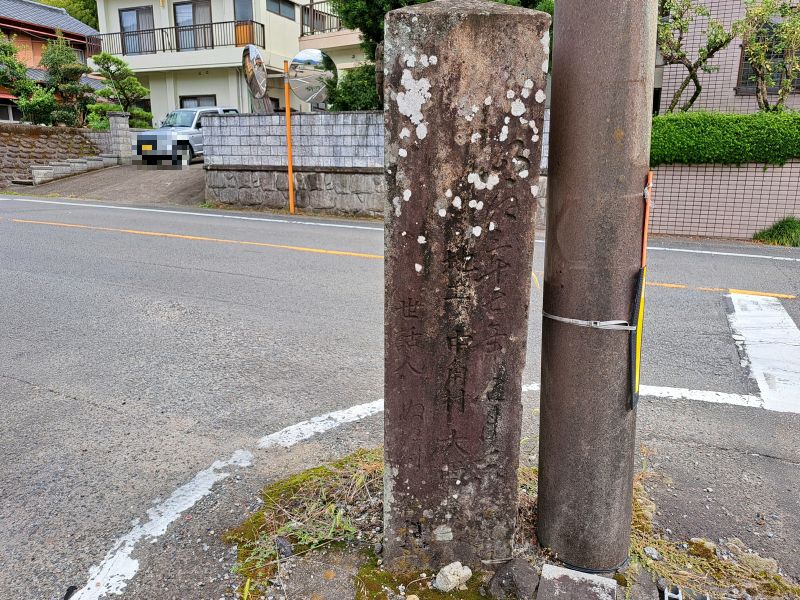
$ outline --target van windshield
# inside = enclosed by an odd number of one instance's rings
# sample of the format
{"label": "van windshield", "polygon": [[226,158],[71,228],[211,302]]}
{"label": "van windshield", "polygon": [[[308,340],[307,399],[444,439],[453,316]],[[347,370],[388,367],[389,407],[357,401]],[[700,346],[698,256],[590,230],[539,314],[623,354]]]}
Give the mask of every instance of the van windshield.
{"label": "van windshield", "polygon": [[196,111],[175,111],[168,114],[164,120],[161,126],[170,127],[191,127],[195,119]]}

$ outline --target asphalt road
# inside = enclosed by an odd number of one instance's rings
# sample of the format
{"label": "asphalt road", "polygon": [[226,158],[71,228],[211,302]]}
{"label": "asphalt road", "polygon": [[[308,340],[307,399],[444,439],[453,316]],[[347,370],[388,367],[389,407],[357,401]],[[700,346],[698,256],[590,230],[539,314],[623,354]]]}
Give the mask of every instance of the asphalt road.
{"label": "asphalt road", "polygon": [[[0,406],[0,598],[61,599],[69,586],[85,587],[95,567],[140,523],[153,522],[175,490],[242,448],[253,451],[252,466],[230,466],[231,475],[159,532],[146,534],[129,555],[136,564],[124,588],[126,598],[231,598],[233,557],[218,533],[241,520],[255,505],[257,490],[271,479],[365,445],[381,443],[381,415],[344,426],[287,449],[255,450],[261,437],[317,415],[382,398],[382,232],[381,223],[269,217],[195,210],[143,211],[25,201],[17,197],[0,197]],[[786,573],[800,577],[800,414],[693,400],[647,397],[641,403],[639,436],[663,477],[650,485],[659,507],[658,519],[680,536],[739,537],[756,550],[778,559]],[[759,396],[759,387],[729,325],[730,289],[779,295],[780,307],[800,325],[800,251],[733,243],[655,238],[651,250],[643,382],[652,388],[720,392],[736,397]],[[535,462],[538,393],[526,393],[525,458]],[[524,383],[538,382],[540,320],[530,322],[528,363]],[[539,315],[542,295],[533,286],[531,315]],[[543,245],[538,244],[534,270],[542,273]],[[730,254],[782,257],[787,261]]]}

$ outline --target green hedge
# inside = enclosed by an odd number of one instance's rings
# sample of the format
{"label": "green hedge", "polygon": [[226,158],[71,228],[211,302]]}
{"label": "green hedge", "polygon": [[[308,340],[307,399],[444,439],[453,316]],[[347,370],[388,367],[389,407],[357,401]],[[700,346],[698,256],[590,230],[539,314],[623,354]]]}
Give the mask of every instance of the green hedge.
{"label": "green hedge", "polygon": [[728,164],[761,163],[781,165],[794,158],[800,158],[800,112],[786,111],[776,113],[734,114],[703,112],[677,113],[654,117],[651,158],[651,166],[676,163],[689,164]]}

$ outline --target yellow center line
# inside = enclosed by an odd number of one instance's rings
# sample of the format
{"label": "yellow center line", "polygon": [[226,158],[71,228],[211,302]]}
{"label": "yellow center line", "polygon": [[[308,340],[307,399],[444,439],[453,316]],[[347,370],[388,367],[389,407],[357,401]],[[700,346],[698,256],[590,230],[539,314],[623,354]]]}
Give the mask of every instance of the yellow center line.
{"label": "yellow center line", "polygon": [[[220,238],[138,230],[95,226],[23,219],[9,219],[14,223],[42,225],[96,231],[131,234],[152,237],[198,241],[269,248],[337,256],[382,260],[384,256],[379,254],[361,253],[261,242],[234,240]],[[797,300],[796,295],[729,288],[701,287],[694,287],[683,284],[656,282],[647,282],[648,287],[656,287],[716,293],[731,293],[772,297],[780,299]],[[535,271],[533,277],[537,289],[542,289]]]}
{"label": "yellow center line", "polygon": [[87,230],[129,234],[153,237],[199,241],[280,249],[328,255],[343,256],[370,259],[384,259],[383,255],[332,250],[270,243],[235,240],[159,232],[104,227],[65,223],[19,219],[12,219],[12,222],[18,223],[43,225]]}

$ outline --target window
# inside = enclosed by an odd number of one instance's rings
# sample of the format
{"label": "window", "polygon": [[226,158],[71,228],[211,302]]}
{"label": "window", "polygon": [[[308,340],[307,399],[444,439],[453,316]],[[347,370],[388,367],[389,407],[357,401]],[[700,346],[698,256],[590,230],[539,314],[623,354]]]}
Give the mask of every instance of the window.
{"label": "window", "polygon": [[294,3],[289,0],[267,0],[267,7],[268,11],[292,20],[296,20],[296,7]]}
{"label": "window", "polygon": [[156,53],[153,11],[152,6],[145,6],[119,10],[123,54],[128,55],[152,53]]}
{"label": "window", "polygon": [[2,100],[0,103],[0,122],[6,122],[10,121],[14,122],[18,122],[22,120],[22,115],[20,110],[9,100]]}
{"label": "window", "polygon": [[[756,84],[754,72],[750,64],[747,60],[743,48],[739,73],[738,85],[736,89],[737,94],[744,95],[755,94],[756,90]],[[783,74],[779,70],[774,68],[772,78],[775,85],[768,88],[768,93],[777,93],[783,80]],[[770,58],[773,65],[778,65],[782,60],[782,56],[773,54]],[[800,92],[800,78],[796,78],[793,83],[794,92]]]}
{"label": "window", "polygon": [[199,95],[195,96],[180,96],[180,108],[194,108],[216,106],[216,95]]}
{"label": "window", "polygon": [[253,5],[252,0],[234,0],[234,20],[238,22],[245,21],[253,21]]}
{"label": "window", "polygon": [[174,12],[177,47],[179,51],[200,49],[213,48],[213,36],[210,0],[198,0],[191,2],[183,2],[174,4]]}

